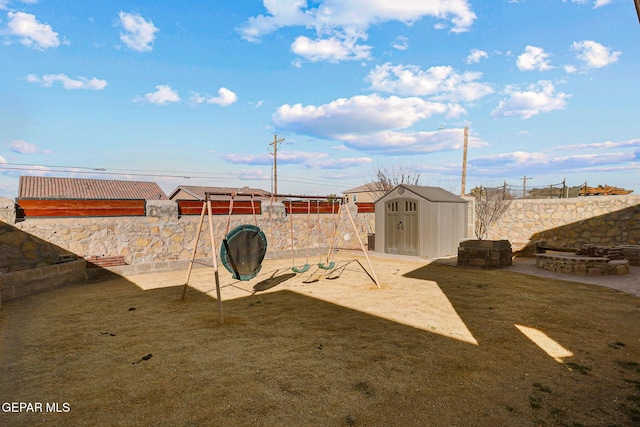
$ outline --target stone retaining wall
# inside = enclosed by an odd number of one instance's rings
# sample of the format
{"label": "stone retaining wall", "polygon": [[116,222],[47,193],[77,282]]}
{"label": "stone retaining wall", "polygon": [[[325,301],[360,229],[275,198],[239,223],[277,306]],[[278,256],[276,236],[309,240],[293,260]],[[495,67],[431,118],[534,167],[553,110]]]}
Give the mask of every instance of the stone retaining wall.
{"label": "stone retaining wall", "polygon": [[640,196],[597,196],[561,199],[530,199],[514,200],[505,214],[490,228],[487,239],[491,240],[508,239],[516,251],[531,241],[544,240],[556,247],[576,248],[582,244],[589,243],[609,246],[632,245],[640,245]]}
{"label": "stone retaining wall", "polygon": [[[80,256],[124,256],[126,264],[135,264],[188,259],[193,249],[199,216],[195,215],[178,217],[176,204],[171,201],[147,201],[147,217],[75,218],[32,218],[15,224],[15,204],[10,199],[0,199],[0,272],[54,264],[60,255],[71,253]],[[575,248],[585,243],[615,246],[640,245],[640,196],[601,196],[561,199],[532,199],[514,200],[506,213],[489,231],[488,240],[510,240],[514,252],[533,241],[544,240],[553,246]],[[306,257],[307,247],[312,257],[320,256],[330,245],[333,232],[333,214],[321,214],[319,223],[316,215],[294,214],[293,219],[293,244],[300,256]],[[262,206],[262,214],[258,216],[258,224],[267,236],[270,251],[285,254],[291,250],[290,222],[282,203],[270,204],[266,201]],[[347,216],[343,212],[334,245],[343,248],[356,249],[360,246]],[[348,205],[356,223],[357,233],[366,246],[368,234],[374,230],[375,214],[357,213],[356,205]],[[198,245],[197,258],[210,257],[208,221],[205,221]],[[215,215],[214,220],[214,234],[218,241],[224,236],[227,224],[227,215]],[[240,224],[254,222],[252,215],[232,215],[230,228]]]}
{"label": "stone retaining wall", "polygon": [[[124,256],[126,264],[141,264],[154,262],[190,259],[192,253],[200,216],[196,215],[178,217],[177,210],[170,206],[173,202],[161,201],[162,205],[149,201],[147,205],[147,217],[62,218],[32,218],[12,225],[0,222],[0,272],[13,270],[39,267],[54,263],[61,254],[70,253],[80,256]],[[315,260],[325,256],[334,234],[334,221],[338,218],[332,214],[311,215],[303,214],[293,214],[293,244],[299,257],[307,254]],[[267,251],[291,255],[292,238],[290,216],[286,215],[283,203],[262,203],[262,214],[257,217],[258,225],[266,235],[269,247]],[[374,214],[358,213],[356,205],[346,205],[350,211],[356,225],[355,231],[343,207],[333,246],[352,250],[360,248],[356,233],[366,246],[369,226],[374,220]],[[196,251],[196,258],[206,258],[211,256],[211,246],[208,221],[206,215]],[[226,233],[228,217],[224,215],[214,215],[213,220],[214,236],[218,245]],[[240,224],[254,224],[253,215],[231,215],[229,230]]]}
{"label": "stone retaining wall", "polygon": [[83,280],[86,278],[86,261],[82,260],[78,260],[69,262],[25,270],[8,273],[0,273],[0,305],[3,298],[5,301],[33,294],[47,291],[63,285]]}

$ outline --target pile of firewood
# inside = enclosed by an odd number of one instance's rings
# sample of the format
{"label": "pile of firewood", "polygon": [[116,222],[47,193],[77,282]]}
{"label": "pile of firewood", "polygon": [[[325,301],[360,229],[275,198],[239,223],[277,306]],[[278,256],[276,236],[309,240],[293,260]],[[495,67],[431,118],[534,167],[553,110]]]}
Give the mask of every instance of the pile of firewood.
{"label": "pile of firewood", "polygon": [[605,185],[606,186],[599,185],[596,187],[589,187],[585,185],[580,188],[579,196],[595,196],[602,195],[606,196],[613,195],[625,195],[629,194],[633,192],[633,190],[627,190],[622,188]]}
{"label": "pile of firewood", "polygon": [[625,259],[625,257],[622,248],[611,247],[607,246],[601,246],[593,244],[584,244],[575,251],[576,255],[595,257],[605,257],[611,260],[621,260]]}

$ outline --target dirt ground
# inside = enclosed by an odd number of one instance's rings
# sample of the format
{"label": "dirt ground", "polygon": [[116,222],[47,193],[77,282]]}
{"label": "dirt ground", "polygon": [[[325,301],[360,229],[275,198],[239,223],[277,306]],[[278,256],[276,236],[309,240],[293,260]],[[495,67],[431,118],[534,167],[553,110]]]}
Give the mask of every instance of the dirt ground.
{"label": "dirt ground", "polygon": [[362,254],[341,252],[336,256],[338,270],[328,277],[314,266],[306,273],[292,276],[290,260],[266,260],[258,278],[239,283],[221,266],[224,323],[219,323],[212,268],[194,268],[185,300],[181,300],[186,271],[102,278],[4,304],[0,313],[0,426],[16,425],[331,426],[640,426],[640,298],[610,288],[521,274],[511,271],[464,268],[421,260],[378,257],[370,258],[382,288],[378,288],[364,270],[370,270]]}

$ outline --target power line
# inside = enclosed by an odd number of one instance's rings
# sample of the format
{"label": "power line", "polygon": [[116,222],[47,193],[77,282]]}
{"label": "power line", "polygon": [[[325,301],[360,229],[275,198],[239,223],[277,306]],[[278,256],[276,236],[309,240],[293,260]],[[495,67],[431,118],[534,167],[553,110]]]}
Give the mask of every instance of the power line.
{"label": "power line", "polygon": [[[163,170],[135,169],[109,168],[98,168],[83,166],[42,165],[18,163],[0,163],[0,169],[22,171],[59,173],[76,174],[84,174],[118,176],[139,176],[169,178],[226,180],[231,179],[241,179],[241,178],[230,176],[230,173],[211,173],[196,171],[185,171],[175,170],[171,171]],[[285,182],[319,185],[327,184],[332,185],[355,185],[357,184],[346,182],[346,183],[341,180],[313,179],[307,179],[296,176],[280,175],[279,180]],[[252,177],[251,180],[260,181],[269,181],[271,178]],[[47,172],[43,168],[49,169]],[[109,172],[111,171],[121,171],[119,172]]]}

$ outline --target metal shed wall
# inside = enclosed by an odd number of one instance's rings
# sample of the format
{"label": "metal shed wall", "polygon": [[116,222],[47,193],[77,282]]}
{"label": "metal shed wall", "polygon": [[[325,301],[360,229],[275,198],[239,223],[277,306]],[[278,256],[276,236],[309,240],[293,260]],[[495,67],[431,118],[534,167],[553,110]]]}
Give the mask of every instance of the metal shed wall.
{"label": "metal shed wall", "polygon": [[446,202],[434,202],[423,199],[420,203],[420,248],[419,255],[422,257],[432,258],[456,255],[460,241],[467,238],[467,204]]}
{"label": "metal shed wall", "polygon": [[[429,187],[401,186],[397,187],[382,198],[376,202],[375,225],[375,251],[384,253],[386,246],[386,227],[387,203],[392,201],[408,199],[417,201],[419,208],[418,214],[419,232],[418,255],[422,257],[431,258],[450,256],[456,255],[460,241],[468,238],[468,210],[467,201],[450,193],[440,200],[430,200],[415,191],[423,190],[422,194],[428,194]],[[404,187],[399,193],[400,187]]]}

